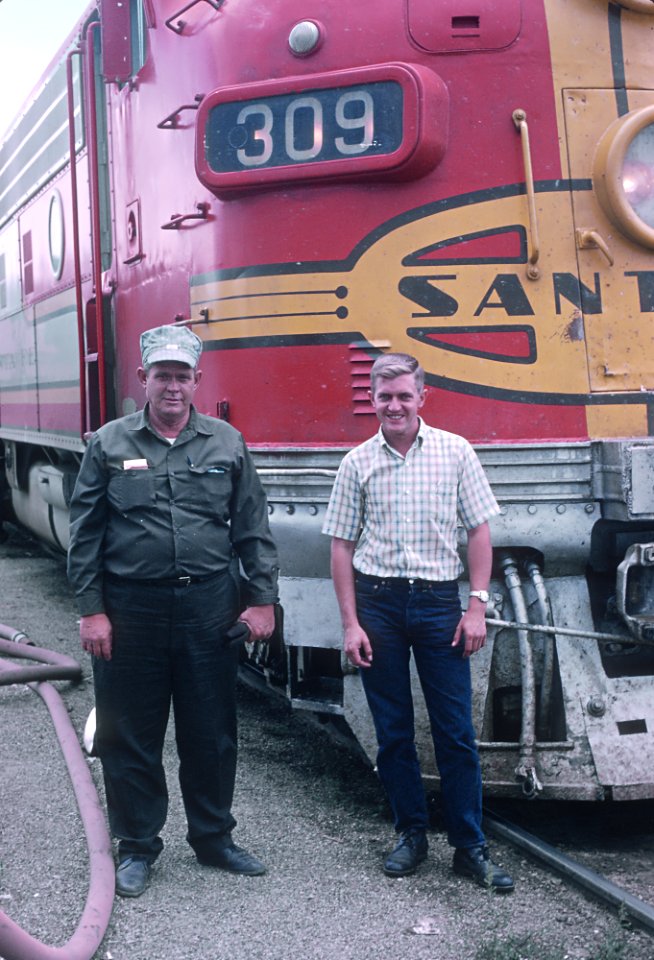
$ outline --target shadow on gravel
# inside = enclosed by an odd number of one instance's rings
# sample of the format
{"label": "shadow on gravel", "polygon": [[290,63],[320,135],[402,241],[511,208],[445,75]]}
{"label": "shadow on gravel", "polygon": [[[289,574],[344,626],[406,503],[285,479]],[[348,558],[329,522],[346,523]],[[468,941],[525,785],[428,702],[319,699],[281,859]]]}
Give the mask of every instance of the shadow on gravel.
{"label": "shadow on gravel", "polygon": [[489,800],[489,807],[503,817],[551,844],[563,849],[572,848],[576,850],[617,847],[624,849],[641,849],[645,846],[654,851],[654,800],[630,801],[584,802],[495,800]]}
{"label": "shadow on gravel", "polygon": [[[239,725],[239,751],[241,762],[265,764],[275,777],[283,781],[292,772],[293,780],[300,780],[308,791],[320,790],[321,794],[328,794],[341,811],[369,821],[391,822],[390,812],[377,776],[353,737],[351,746],[344,745],[342,731],[338,731],[339,743],[334,739],[327,724],[321,724],[319,720],[292,711],[291,706],[277,696],[268,694],[242,682],[239,686],[240,714],[245,715]],[[258,731],[264,728],[266,734],[264,741],[259,737]]]}

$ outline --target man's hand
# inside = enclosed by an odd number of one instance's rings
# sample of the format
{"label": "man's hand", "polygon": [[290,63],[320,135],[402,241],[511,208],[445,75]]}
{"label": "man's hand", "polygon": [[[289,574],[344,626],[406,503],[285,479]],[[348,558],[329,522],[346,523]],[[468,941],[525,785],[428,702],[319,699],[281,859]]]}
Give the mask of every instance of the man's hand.
{"label": "man's hand", "polygon": [[250,606],[240,615],[238,619],[246,624],[250,631],[250,642],[263,641],[270,639],[273,633],[275,625],[274,614],[274,604],[258,606]]}
{"label": "man's hand", "polygon": [[345,628],[344,635],[344,651],[351,664],[356,667],[367,668],[371,666],[373,657],[371,644],[367,635],[360,625],[356,624]]}
{"label": "man's hand", "polygon": [[464,655],[465,659],[483,647],[486,639],[486,624],[485,619],[486,605],[473,598],[471,602],[472,606],[465,611],[456,629],[452,646],[457,646],[462,640],[464,644]]}
{"label": "man's hand", "polygon": [[103,613],[80,617],[80,635],[82,648],[94,656],[100,657],[110,661],[112,652],[112,626],[108,617]]}
{"label": "man's hand", "polygon": [[356,546],[356,542],[333,537],[331,545],[331,572],[343,623],[344,633],[344,651],[350,663],[356,667],[366,668],[372,665],[372,649],[368,636],[358,623],[356,604],[354,573],[352,562],[354,551]]}

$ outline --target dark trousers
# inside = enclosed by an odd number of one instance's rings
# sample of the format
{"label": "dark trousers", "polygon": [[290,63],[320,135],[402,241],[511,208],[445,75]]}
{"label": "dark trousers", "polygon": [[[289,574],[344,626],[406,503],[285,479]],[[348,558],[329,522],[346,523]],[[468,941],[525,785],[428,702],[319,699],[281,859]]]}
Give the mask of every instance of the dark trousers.
{"label": "dark trousers", "polygon": [[425,829],[428,824],[428,811],[415,744],[414,712],[409,669],[412,650],[428,711],[436,759],[441,781],[441,799],[449,843],[461,849],[485,843],[481,827],[481,773],[471,716],[471,686],[469,660],[462,657],[463,646],[450,646],[461,614],[457,583],[453,582],[426,586],[392,579],[379,582],[357,574],[356,593],[359,622],[371,641],[373,656],[372,667],[359,671],[375,726],[379,749],[377,761],[379,775],[388,797],[398,833],[413,828]]}
{"label": "dark trousers", "polygon": [[111,832],[119,841],[119,858],[136,854],[155,859],[164,845],[159,835],[167,817],[168,791],[161,757],[172,702],[179,767],[179,779],[188,825],[187,839],[196,852],[208,853],[226,844],[235,822],[231,812],[237,757],[237,735],[235,694],[238,651],[224,645],[223,633],[238,616],[238,588],[234,577],[229,572],[201,583],[184,586],[106,580],[105,589],[106,610],[113,627],[112,660],[93,659],[97,718],[96,748],[102,762]]}

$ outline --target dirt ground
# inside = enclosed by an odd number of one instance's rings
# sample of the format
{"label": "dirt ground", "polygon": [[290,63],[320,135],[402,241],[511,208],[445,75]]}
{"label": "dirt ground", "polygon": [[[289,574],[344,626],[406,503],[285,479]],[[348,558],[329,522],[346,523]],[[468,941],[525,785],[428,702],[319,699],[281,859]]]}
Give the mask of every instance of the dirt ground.
{"label": "dirt ground", "polygon": [[[172,735],[165,751],[172,806],[164,833],[165,848],[153,872],[151,886],[139,900],[117,900],[97,960],[376,960],[516,960],[520,957],[562,960],[652,960],[654,937],[622,924],[612,912],[502,843],[492,842],[494,857],[516,877],[516,893],[501,898],[451,874],[451,852],[442,833],[430,834],[430,856],[415,876],[391,881],[381,872],[381,856],[392,846],[393,832],[374,772],[362,760],[282,704],[244,686],[240,693],[240,760],[234,811],[238,824],[234,840],[259,855],[269,866],[265,877],[238,877],[198,865],[185,840],[185,823],[178,789]],[[60,946],[71,936],[83,908],[88,884],[87,852],[74,799],[47,712],[40,699],[24,686],[0,687],[0,909],[42,942]],[[84,666],[82,683],[56,682],[80,737],[93,700],[89,659],[79,650],[77,618],[62,563],[11,527],[0,548],[0,622],[25,632],[35,644],[76,656]],[[100,790],[101,779],[98,761],[90,760],[93,777]],[[521,952],[511,944],[526,943]]]}

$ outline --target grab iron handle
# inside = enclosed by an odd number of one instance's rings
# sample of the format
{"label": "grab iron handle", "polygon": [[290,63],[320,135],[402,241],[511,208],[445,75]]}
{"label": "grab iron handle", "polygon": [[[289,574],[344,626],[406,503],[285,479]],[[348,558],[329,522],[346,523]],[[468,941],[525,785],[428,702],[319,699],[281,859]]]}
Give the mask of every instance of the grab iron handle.
{"label": "grab iron handle", "polygon": [[538,280],[541,272],[538,263],[540,252],[533,173],[526,112],[522,109],[515,109],[512,115],[513,121],[520,135],[521,140],[525,173],[525,184],[527,192],[529,216],[530,240],[530,246],[527,269],[527,277],[532,280]]}
{"label": "grab iron handle", "polygon": [[[185,6],[166,20],[165,25],[175,33],[181,34],[186,24],[185,20],[179,19],[176,24],[172,22],[197,4],[201,0],[191,0]],[[204,0],[215,10],[219,10],[224,0]]]}
{"label": "grab iron handle", "polygon": [[173,214],[168,222],[162,225],[160,229],[168,230],[179,229],[184,222],[191,220],[207,220],[209,211],[209,203],[198,203],[196,206],[197,213],[181,214]]}
{"label": "grab iron handle", "polygon": [[590,249],[595,248],[600,250],[607,260],[612,267],[614,263],[614,258],[607,244],[598,232],[594,229],[582,228],[577,228],[576,233],[577,245],[579,249]]}
{"label": "grab iron handle", "polygon": [[197,110],[204,96],[203,94],[196,94],[194,98],[194,103],[190,104],[184,104],[179,107],[157,124],[157,128],[162,129],[176,129],[179,115],[186,110]]}

